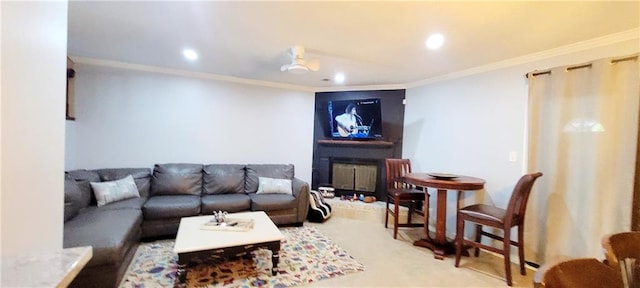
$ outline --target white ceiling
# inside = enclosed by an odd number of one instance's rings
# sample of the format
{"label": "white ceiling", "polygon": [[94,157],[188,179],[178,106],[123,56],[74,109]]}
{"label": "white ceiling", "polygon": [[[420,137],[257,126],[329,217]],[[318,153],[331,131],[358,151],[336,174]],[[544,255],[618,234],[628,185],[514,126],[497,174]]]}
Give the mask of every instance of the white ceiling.
{"label": "white ceiling", "polygon": [[[640,2],[411,2],[135,2],[86,2],[70,1],[69,6],[69,55],[220,75],[291,85],[319,88],[340,85],[322,78],[332,79],[335,72],[345,72],[347,86],[400,85],[415,82],[538,52],[640,27]],[[286,51],[295,43],[307,47],[306,58],[320,60],[320,71],[297,75],[280,71],[280,66],[291,61]],[[425,40],[431,33],[442,33],[445,37],[444,47],[436,51],[425,49]],[[187,62],[180,53],[187,46],[199,52],[199,61]]]}

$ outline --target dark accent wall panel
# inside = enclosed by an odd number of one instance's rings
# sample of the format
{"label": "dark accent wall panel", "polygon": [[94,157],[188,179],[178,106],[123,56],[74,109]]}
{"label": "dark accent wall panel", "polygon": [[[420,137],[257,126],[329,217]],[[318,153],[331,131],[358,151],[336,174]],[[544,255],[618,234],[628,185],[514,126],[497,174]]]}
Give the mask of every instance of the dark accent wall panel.
{"label": "dark accent wall panel", "polygon": [[[315,96],[315,106],[312,175],[312,189],[316,189],[322,185],[331,183],[331,163],[338,158],[341,162],[347,159],[356,162],[360,160],[368,160],[375,161],[379,166],[378,178],[375,195],[380,200],[386,198],[384,163],[384,158],[401,158],[404,121],[404,109],[405,89],[397,90],[350,91],[336,92],[318,92]],[[354,141],[339,139],[332,141],[323,141],[333,139],[328,136],[327,128],[329,119],[327,111],[327,102],[331,100],[356,100],[375,98],[381,99],[382,127],[383,138],[379,141],[371,140],[362,140]]]}

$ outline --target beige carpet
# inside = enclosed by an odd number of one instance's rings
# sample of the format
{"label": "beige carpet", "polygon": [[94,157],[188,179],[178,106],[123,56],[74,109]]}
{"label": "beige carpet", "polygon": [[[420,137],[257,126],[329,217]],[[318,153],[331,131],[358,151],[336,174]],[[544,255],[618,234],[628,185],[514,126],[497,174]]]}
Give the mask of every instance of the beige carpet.
{"label": "beige carpet", "polygon": [[[507,287],[504,276],[503,259],[491,254],[481,252],[480,257],[464,257],[461,261],[460,268],[454,268],[454,257],[450,256],[442,260],[435,260],[430,250],[412,245],[414,240],[421,238],[421,228],[400,228],[397,241],[392,238],[393,229],[389,228],[385,229],[384,224],[377,221],[366,221],[342,217],[333,216],[324,223],[304,223],[317,228],[323,234],[327,236],[365,266],[365,271],[312,283],[307,287]],[[532,287],[533,270],[527,270],[527,276],[520,276],[518,265],[512,265],[514,287]]]}

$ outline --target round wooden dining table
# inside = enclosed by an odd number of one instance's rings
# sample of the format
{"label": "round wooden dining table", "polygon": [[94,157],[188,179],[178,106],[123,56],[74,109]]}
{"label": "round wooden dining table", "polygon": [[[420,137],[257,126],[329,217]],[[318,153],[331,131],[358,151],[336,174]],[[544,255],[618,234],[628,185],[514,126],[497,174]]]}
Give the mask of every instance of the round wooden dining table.
{"label": "round wooden dining table", "polygon": [[442,260],[445,255],[455,253],[455,248],[454,243],[446,240],[447,191],[475,191],[484,189],[485,180],[474,177],[459,175],[452,175],[448,177],[435,177],[429,175],[441,175],[441,173],[409,173],[404,176],[406,182],[415,186],[422,187],[425,193],[425,201],[429,201],[427,188],[433,188],[437,189],[436,225],[435,238],[430,237],[428,229],[429,225],[428,213],[424,213],[424,228],[425,238],[418,240],[413,243],[416,246],[425,247],[431,249],[434,253],[434,258]]}

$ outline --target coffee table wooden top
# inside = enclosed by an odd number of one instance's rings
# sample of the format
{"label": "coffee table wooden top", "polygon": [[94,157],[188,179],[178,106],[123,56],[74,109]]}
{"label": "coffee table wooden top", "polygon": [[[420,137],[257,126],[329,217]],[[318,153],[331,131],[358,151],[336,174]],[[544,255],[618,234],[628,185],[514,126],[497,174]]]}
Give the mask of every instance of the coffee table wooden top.
{"label": "coffee table wooden top", "polygon": [[202,230],[201,226],[212,219],[214,215],[187,217],[182,218],[180,223],[175,242],[174,249],[174,253],[185,253],[224,248],[244,245],[284,240],[284,236],[278,229],[265,212],[261,211],[251,212],[231,213],[226,216],[230,218],[254,219],[254,227],[248,231],[224,231]]}

